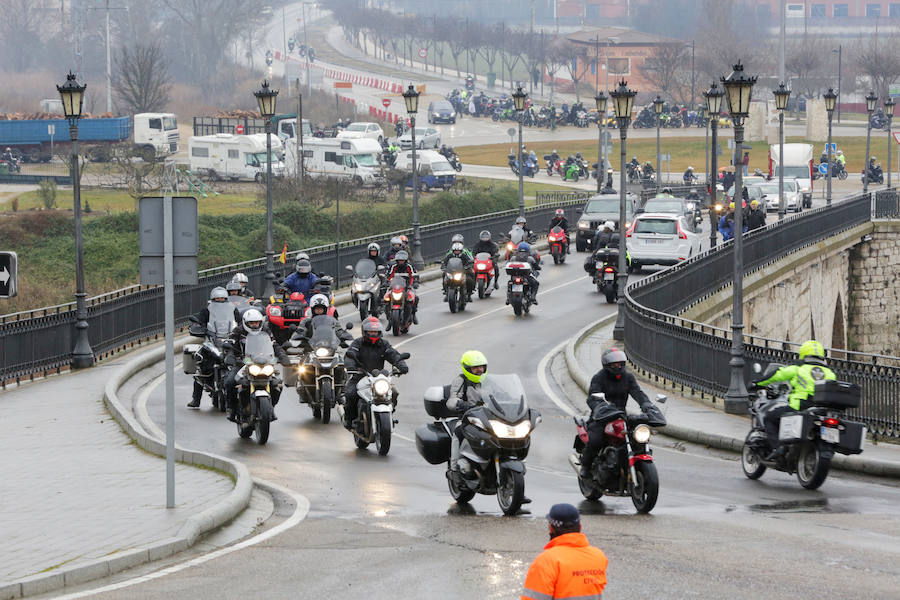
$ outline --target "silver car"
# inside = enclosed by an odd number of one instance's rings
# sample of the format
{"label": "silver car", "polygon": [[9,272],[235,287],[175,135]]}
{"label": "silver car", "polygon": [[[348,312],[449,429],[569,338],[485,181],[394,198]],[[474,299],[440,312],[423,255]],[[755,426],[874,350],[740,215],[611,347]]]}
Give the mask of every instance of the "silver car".
{"label": "silver car", "polygon": [[[759,184],[755,186],[763,196],[760,201],[764,203],[764,206],[767,211],[779,211],[780,203],[779,191],[777,182],[773,181],[763,184]],[[795,179],[785,179],[784,186],[786,209],[797,212],[801,211],[801,196],[798,183]]]}
{"label": "silver car", "polygon": [[[437,129],[430,127],[417,127],[415,129],[416,145],[417,149],[432,148],[436,149],[440,147],[441,141],[440,134]],[[402,149],[412,149],[412,139],[411,132],[407,132],[399,138],[399,144]]]}

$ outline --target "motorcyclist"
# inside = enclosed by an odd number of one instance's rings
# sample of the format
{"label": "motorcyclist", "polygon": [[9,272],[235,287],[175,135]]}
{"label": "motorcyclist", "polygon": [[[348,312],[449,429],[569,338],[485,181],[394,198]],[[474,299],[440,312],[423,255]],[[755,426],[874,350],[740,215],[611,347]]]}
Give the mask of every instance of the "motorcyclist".
{"label": "motorcyclist", "polygon": [[[249,335],[259,335],[266,336],[272,345],[275,358],[282,364],[289,365],[289,358],[282,347],[274,341],[269,331],[264,325],[264,317],[258,309],[250,309],[243,314],[242,322],[233,329],[229,337],[230,349],[225,358],[225,363],[230,369],[224,380],[228,405],[228,412],[227,417],[229,421],[237,421],[237,383],[236,379],[243,364],[245,343]],[[270,391],[273,406],[278,404],[282,388],[280,380],[276,385],[271,386]]]}
{"label": "motorcyclist", "polygon": [[[455,234],[451,239],[451,247],[442,260],[441,265],[442,272],[445,271],[448,263],[451,258],[460,258],[465,269],[466,277],[466,291],[468,298],[468,302],[472,301],[471,297],[475,287],[474,268],[474,258],[471,252],[464,247],[464,237],[460,234]],[[447,279],[443,277],[443,301],[447,301],[448,286]]]}
{"label": "motorcyclist", "polygon": [[[291,337],[292,340],[301,340],[304,351],[309,351],[308,340],[312,337],[313,333],[312,319],[316,316],[326,315],[329,307],[329,300],[324,294],[315,294],[309,301],[310,316],[300,322]],[[334,330],[343,347],[347,347],[345,342],[353,339],[352,337],[339,323],[335,318],[334,325]]]}
{"label": "motorcyclist", "polygon": [[393,262],[396,253],[403,249],[402,240],[398,235],[390,239],[390,247],[388,248],[382,258],[388,263]]}
{"label": "motorcyclist", "polygon": [[556,149],[553,149],[552,154],[551,152],[550,159],[551,165],[555,168],[556,164],[561,158]]}
{"label": "motorcyclist", "polygon": [[[626,369],[626,356],[624,352],[612,346],[602,354],[601,361],[602,368],[591,379],[586,402],[592,411],[592,417],[587,427],[589,438],[581,458],[581,477],[588,477],[594,460],[604,444],[604,430],[607,420],[603,420],[603,409],[608,409],[607,403],[624,412],[629,397],[633,398],[644,412],[656,408],[640,387],[633,374]],[[593,394],[604,394],[605,401],[595,398]]]}
{"label": "motorcyclist", "polygon": [[778,434],[780,419],[785,414],[806,409],[807,401],[814,395],[816,383],[828,380],[836,380],[836,374],[826,365],[824,346],[816,340],[806,340],[798,349],[800,365],[788,365],[780,368],[769,378],[756,382],[755,387],[763,387],[771,383],[782,381],[789,381],[791,388],[787,405],[776,407],[764,416],[764,422],[767,435],[772,451],[766,460],[773,460],[786,452],[786,447],[778,448]]}
{"label": "motorcyclist", "polygon": [[649,178],[653,176],[655,170],[650,161],[646,161],[642,167],[642,171],[644,178]]}
{"label": "motorcyclist", "polygon": [[515,254],[510,258],[510,262],[527,262],[531,267],[531,271],[529,275],[529,287],[531,294],[531,299],[533,304],[538,305],[537,294],[539,286],[538,275],[541,268],[540,262],[535,258],[528,243],[523,241],[518,244]]}
{"label": "motorcyclist", "polygon": [[471,254],[475,256],[480,253],[488,253],[491,255],[494,268],[494,288],[499,290],[499,247],[496,243],[492,241],[492,237],[489,230],[482,230],[479,235],[479,241],[475,243],[471,250]]}
{"label": "motorcyclist", "polygon": [[4,161],[10,164],[10,165],[14,164],[15,158],[12,152],[11,147],[6,147],[2,155],[0,155],[0,161]]}
{"label": "motorcyclist", "polygon": [[303,293],[305,297],[310,297],[310,293],[318,278],[312,271],[311,262],[306,258],[298,258],[295,268],[295,272],[290,274],[285,280],[283,286],[293,291]]}
{"label": "motorcyclist", "polygon": [[241,290],[240,294],[245,297],[254,298],[255,294],[250,290],[249,290],[247,286],[249,282],[249,278],[242,272],[239,272],[234,275],[232,280],[240,284],[241,286]]}
{"label": "motorcyclist", "polygon": [[[348,429],[354,428],[358,407],[359,398],[357,388],[359,381],[369,373],[375,370],[383,370],[385,361],[396,366],[401,374],[408,374],[408,366],[387,340],[383,339],[383,327],[379,319],[375,317],[368,317],[361,324],[361,336],[352,342],[344,357],[344,363],[347,371],[354,371],[349,377],[344,387],[344,426]],[[396,404],[396,394],[393,399]]]}
{"label": "motorcyclist", "polygon": [[[186,406],[190,408],[199,408],[204,386],[195,379],[193,385],[193,390],[192,399]],[[221,303],[223,304],[228,302],[228,294],[224,287],[218,286],[211,290],[209,298],[209,302]],[[205,306],[194,315],[196,324],[205,330],[209,324],[210,312],[208,306]],[[234,319],[235,323],[240,322],[240,316],[236,308],[234,311]]]}
{"label": "motorcyclist", "polygon": [[[488,365],[486,357],[480,351],[468,350],[462,356],[460,361],[463,371],[450,383],[450,395],[446,402],[447,409],[456,413],[457,417],[461,417],[468,410],[481,403],[481,381],[487,370]],[[458,419],[451,440],[450,467],[451,471],[457,471],[460,454],[461,434],[459,427],[460,422]]]}
{"label": "motorcyclist", "polygon": [[[619,233],[615,231],[615,223],[610,220],[602,224],[598,229],[593,238],[591,246],[594,251],[601,248],[619,248]],[[591,255],[589,262],[594,261]]]}
{"label": "motorcyclist", "polygon": [[632,160],[628,163],[632,168],[633,169],[637,169],[641,166],[636,156],[632,156]]}
{"label": "motorcyclist", "polygon": [[[395,276],[399,275],[405,278],[408,287],[410,286],[417,290],[419,286],[419,279],[418,274],[414,267],[410,264],[409,260],[408,251],[402,250],[396,254],[394,264],[388,273],[385,281],[390,282]],[[412,318],[414,324],[418,324],[417,311],[419,300],[418,294],[416,295],[412,310]]]}
{"label": "motorcyclist", "polygon": [[607,189],[612,189],[613,187],[613,170],[612,168],[608,168],[607,173],[607,175],[605,187]]}
{"label": "motorcyclist", "polygon": [[554,216],[550,221],[548,230],[551,230],[555,227],[560,227],[566,234],[566,252],[570,254],[568,241],[569,231],[569,225],[563,209],[561,208],[555,210]]}
{"label": "motorcyclist", "polygon": [[228,296],[243,296],[241,284],[233,279],[227,283],[224,289],[225,289]]}
{"label": "motorcyclist", "polygon": [[748,231],[750,231],[764,227],[766,225],[765,221],[766,215],[765,210],[760,209],[760,204],[758,200],[754,200],[750,202],[750,211],[747,217],[747,221]]}
{"label": "motorcyclist", "polygon": [[688,166],[683,175],[683,181],[685,185],[691,185],[697,178],[694,173],[694,169],[692,166]]}
{"label": "motorcyclist", "polygon": [[376,243],[373,242],[367,245],[367,257],[375,263],[376,267],[381,266],[387,267],[387,260],[380,255],[380,246]]}
{"label": "motorcyclist", "polygon": [[846,158],[843,153],[842,150],[837,150],[835,160],[841,163],[843,169],[847,168],[846,167]]}
{"label": "motorcyclist", "polygon": [[523,231],[525,235],[526,240],[533,240],[533,233],[531,229],[527,227],[527,222],[524,216],[518,216],[515,221],[515,225],[520,227]]}
{"label": "motorcyclist", "polygon": [[670,198],[674,198],[672,191],[672,189],[668,187],[663,187],[660,194],[661,197]]}

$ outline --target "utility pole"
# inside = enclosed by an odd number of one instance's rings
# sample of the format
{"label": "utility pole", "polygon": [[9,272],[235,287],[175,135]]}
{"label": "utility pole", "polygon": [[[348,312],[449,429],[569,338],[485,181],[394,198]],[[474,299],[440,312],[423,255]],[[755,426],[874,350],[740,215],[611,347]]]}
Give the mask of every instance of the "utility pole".
{"label": "utility pole", "polygon": [[[114,7],[110,6],[110,0],[105,0],[105,5],[103,8],[97,7],[88,7],[83,10],[105,10],[105,41],[106,63],[106,112],[111,114],[112,110],[111,75],[111,48],[110,25],[110,10],[124,10],[128,11],[128,7]],[[77,68],[80,73],[82,67],[82,62],[81,39],[83,32],[81,24],[84,16],[79,16],[79,26],[76,35],[76,50]]]}
{"label": "utility pole", "polygon": [[785,4],[786,0],[779,0],[780,12],[780,29],[779,52],[779,81],[785,82],[785,47],[786,33],[785,12],[786,8]]}

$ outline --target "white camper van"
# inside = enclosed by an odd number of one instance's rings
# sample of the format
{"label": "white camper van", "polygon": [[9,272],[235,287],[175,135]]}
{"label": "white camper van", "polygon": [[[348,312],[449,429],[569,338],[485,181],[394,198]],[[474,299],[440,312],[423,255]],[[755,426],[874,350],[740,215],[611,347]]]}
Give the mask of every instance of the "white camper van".
{"label": "white camper van", "polygon": [[[261,182],[265,180],[267,155],[265,134],[238,135],[226,134],[191,137],[189,141],[190,169],[194,174],[205,174],[215,179],[250,180]],[[279,137],[272,135],[272,175],[279,177],[284,176],[283,147]]]}
{"label": "white camper van", "polygon": [[[377,141],[366,138],[343,139],[339,138],[308,138],[303,136],[304,169],[308,175],[316,177],[350,178],[359,185],[371,185],[383,180],[379,158],[383,148]],[[297,172],[296,149],[294,143],[288,143],[286,147],[285,165],[289,174]]]}

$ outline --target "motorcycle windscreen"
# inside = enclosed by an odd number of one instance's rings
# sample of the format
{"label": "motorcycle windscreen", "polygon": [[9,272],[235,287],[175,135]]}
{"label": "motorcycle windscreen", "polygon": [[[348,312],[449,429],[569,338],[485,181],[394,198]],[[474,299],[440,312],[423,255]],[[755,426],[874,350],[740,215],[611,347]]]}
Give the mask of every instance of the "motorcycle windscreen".
{"label": "motorcycle windscreen", "polygon": [[448,260],[446,268],[448,272],[453,273],[461,273],[465,271],[465,268],[461,259],[457,257],[453,257]]}
{"label": "motorcycle windscreen", "polygon": [[224,338],[228,335],[236,324],[234,320],[234,305],[229,302],[210,302],[208,306],[209,314],[209,320],[207,324],[207,329],[214,337]]}
{"label": "motorcycle windscreen", "polygon": [[357,262],[354,268],[354,276],[359,279],[368,279],[374,277],[377,269],[375,262],[367,258],[363,258]]}
{"label": "motorcycle windscreen", "polygon": [[256,332],[248,333],[245,342],[244,353],[245,357],[250,358],[256,363],[261,364],[275,364],[274,352],[271,339],[267,332]]}
{"label": "motorcycle windscreen", "polygon": [[502,420],[508,423],[515,423],[525,418],[528,412],[528,407],[522,382],[516,374],[499,375],[487,374],[481,380],[481,395],[483,403],[488,410]]}
{"label": "motorcycle windscreen", "polygon": [[563,233],[563,229],[559,226],[555,226],[551,229],[551,233],[555,235],[559,235]]}
{"label": "motorcycle windscreen", "polygon": [[309,342],[311,347],[315,348],[320,347],[327,347],[333,349],[337,347],[339,343],[334,329],[337,322],[334,317],[327,315],[318,315],[311,318],[312,331],[312,335]]}
{"label": "motorcycle windscreen", "polygon": [[392,290],[396,291],[399,290],[404,290],[407,286],[406,275],[396,274],[391,280],[390,282]]}
{"label": "motorcycle windscreen", "polygon": [[479,261],[488,261],[492,260],[492,256],[490,253],[484,252],[480,252],[475,255],[475,259]]}

